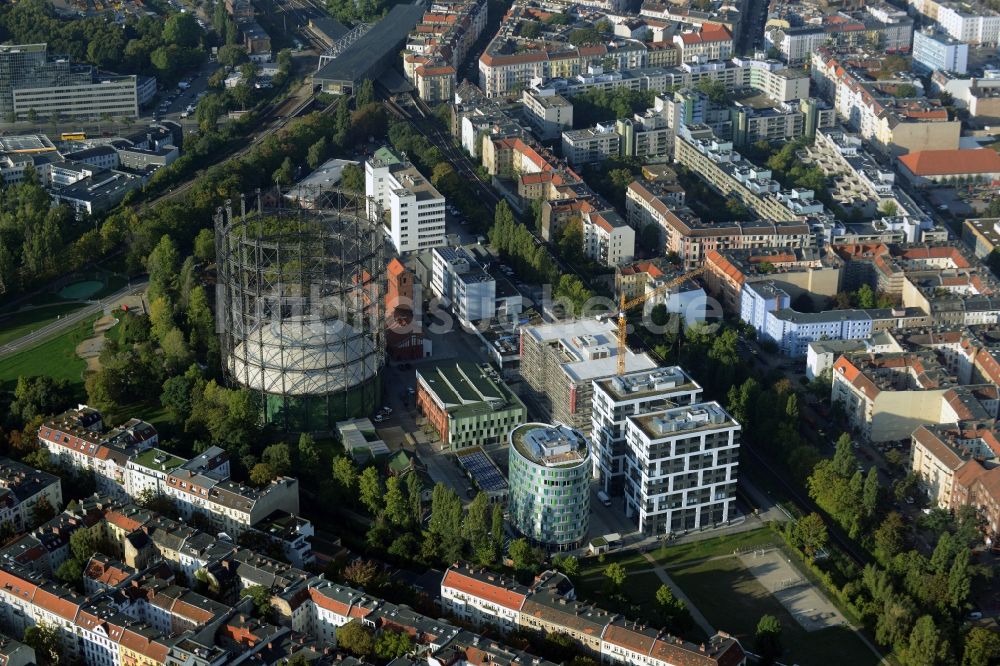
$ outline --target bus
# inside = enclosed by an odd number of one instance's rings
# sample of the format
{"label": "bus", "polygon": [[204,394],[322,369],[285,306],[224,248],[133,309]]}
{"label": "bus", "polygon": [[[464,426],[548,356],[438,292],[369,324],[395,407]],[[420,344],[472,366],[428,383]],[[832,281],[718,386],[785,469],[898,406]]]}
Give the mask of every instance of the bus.
{"label": "bus", "polygon": [[61,140],[66,141],[81,141],[86,140],[86,134],[83,132],[65,132],[61,134]]}

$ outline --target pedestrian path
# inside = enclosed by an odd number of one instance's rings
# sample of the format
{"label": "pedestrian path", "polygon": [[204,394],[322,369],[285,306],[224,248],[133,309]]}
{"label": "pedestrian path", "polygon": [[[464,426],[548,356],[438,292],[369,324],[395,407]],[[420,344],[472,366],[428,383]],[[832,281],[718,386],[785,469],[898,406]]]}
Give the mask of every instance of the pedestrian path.
{"label": "pedestrian path", "polygon": [[716,632],[715,628],[708,621],[679,586],[673,581],[662,566],[658,564],[654,558],[647,553],[643,553],[643,558],[653,565],[651,569],[671,591],[675,597],[683,602],[688,610],[692,618],[704,632],[709,637],[713,636]]}

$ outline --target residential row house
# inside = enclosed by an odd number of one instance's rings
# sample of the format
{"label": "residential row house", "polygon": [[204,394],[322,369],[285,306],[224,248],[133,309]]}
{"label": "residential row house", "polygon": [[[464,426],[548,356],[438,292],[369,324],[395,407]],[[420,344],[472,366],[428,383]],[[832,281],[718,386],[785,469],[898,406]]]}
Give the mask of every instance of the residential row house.
{"label": "residential row house", "polygon": [[212,447],[189,461],[154,447],[159,442],[156,430],[147,423],[134,419],[105,433],[101,413],[82,405],[43,423],[38,430],[38,444],[47,449],[53,462],[67,467],[93,472],[99,492],[121,499],[141,497],[146,494],[163,495],[174,500],[182,516],[190,521],[197,515],[206,519],[219,531],[236,538],[245,531],[280,512],[295,515],[299,514],[298,480],[288,477],[279,477],[260,490],[230,480],[228,453],[217,447]]}
{"label": "residential row house", "polygon": [[509,577],[461,563],[450,566],[441,581],[441,603],[444,611],[475,626],[490,626],[505,634],[515,630],[543,634],[560,633],[570,636],[581,650],[607,664],[625,664],[635,666],[677,666],[681,665],[714,666],[739,666],[748,662],[740,641],[721,631],[700,645],[688,642],[663,630],[653,628],[576,599],[571,583],[563,576],[553,571],[542,572],[530,585],[523,585]]}

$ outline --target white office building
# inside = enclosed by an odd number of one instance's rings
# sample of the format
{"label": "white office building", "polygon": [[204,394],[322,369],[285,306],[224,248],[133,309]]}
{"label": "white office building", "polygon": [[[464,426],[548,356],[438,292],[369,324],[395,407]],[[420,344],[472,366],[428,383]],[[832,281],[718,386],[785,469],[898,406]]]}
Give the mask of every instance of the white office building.
{"label": "white office building", "polygon": [[410,163],[387,148],[380,148],[366,164],[366,195],[371,205],[377,209],[370,211],[370,215],[381,214],[386,233],[396,250],[400,253],[429,249],[445,245],[445,199],[427,179]]}
{"label": "white office building", "polygon": [[969,45],[952,37],[945,33],[928,30],[914,32],[913,45],[913,65],[915,69],[923,73],[928,74],[939,71],[963,74],[967,72]]}
{"label": "white office building", "polygon": [[443,247],[432,250],[432,272],[430,281],[432,292],[464,322],[472,322],[492,318],[496,312],[496,282],[492,276],[484,270],[464,248]]}
{"label": "white office building", "polygon": [[678,366],[629,373],[593,381],[592,423],[591,438],[593,445],[593,464],[594,476],[599,479],[603,490],[609,495],[619,495],[623,493],[627,469],[630,465],[627,458],[631,450],[626,446],[625,423],[628,417],[660,411],[680,405],[695,404],[700,398],[703,389]]}
{"label": "white office building", "polygon": [[626,515],[637,520],[639,530],[645,534],[656,535],[697,529],[726,522],[733,517],[741,427],[717,402],[695,404],[627,418],[625,428],[629,468],[626,473],[625,496]]}

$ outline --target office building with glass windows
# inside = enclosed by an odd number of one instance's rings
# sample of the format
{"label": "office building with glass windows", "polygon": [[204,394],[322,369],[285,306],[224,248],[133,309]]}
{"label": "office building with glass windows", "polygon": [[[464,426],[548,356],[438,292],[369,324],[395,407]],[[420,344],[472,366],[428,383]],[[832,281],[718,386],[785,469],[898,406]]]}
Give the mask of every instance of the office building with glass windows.
{"label": "office building with glass windows", "polygon": [[561,424],[526,423],[512,430],[509,435],[509,516],[512,526],[534,544],[553,550],[572,550],[583,544],[589,526],[590,506],[589,480],[592,466],[588,442],[583,433]]}
{"label": "office building with glass windows", "polygon": [[138,117],[139,108],[138,77],[133,75],[121,76],[102,74],[90,65],[72,63],[67,57],[48,57],[46,43],[21,45],[0,45],[0,118],[24,120],[32,117],[93,118],[106,114],[117,117]]}
{"label": "office building with glass windows", "polygon": [[651,536],[682,532],[724,523],[733,518],[741,426],[716,402],[694,404],[627,418],[624,435],[631,453],[626,457],[629,468],[626,473],[625,490],[626,515],[637,520],[639,531]]}

